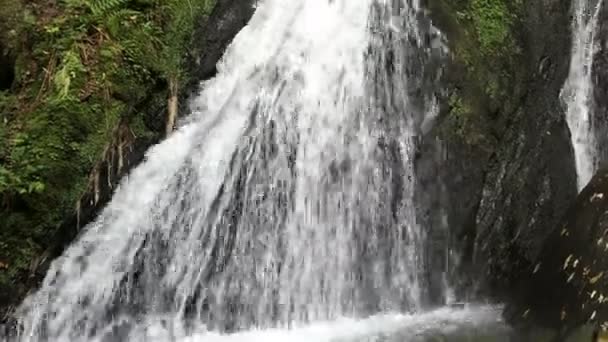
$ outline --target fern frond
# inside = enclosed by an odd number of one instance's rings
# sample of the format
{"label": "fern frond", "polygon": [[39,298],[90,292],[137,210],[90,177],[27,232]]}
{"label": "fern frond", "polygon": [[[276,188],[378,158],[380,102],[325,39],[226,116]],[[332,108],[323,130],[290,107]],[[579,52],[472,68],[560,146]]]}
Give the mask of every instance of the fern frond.
{"label": "fern frond", "polygon": [[88,5],[93,13],[93,14],[97,15],[101,15],[108,14],[110,11],[115,10],[121,7],[131,0],[88,0]]}
{"label": "fern frond", "polygon": [[104,21],[111,35],[115,36],[119,36],[124,30],[125,23],[128,23],[129,21],[133,21],[133,18],[136,18],[141,15],[141,12],[133,10],[127,9],[118,9],[113,11],[106,16],[108,18]]}
{"label": "fern frond", "polygon": [[72,79],[76,78],[78,74],[84,72],[84,67],[79,56],[75,51],[70,50],[65,52],[61,62],[61,66],[58,72],[54,76],[53,80],[59,95],[59,98],[66,98],[71,90]]}

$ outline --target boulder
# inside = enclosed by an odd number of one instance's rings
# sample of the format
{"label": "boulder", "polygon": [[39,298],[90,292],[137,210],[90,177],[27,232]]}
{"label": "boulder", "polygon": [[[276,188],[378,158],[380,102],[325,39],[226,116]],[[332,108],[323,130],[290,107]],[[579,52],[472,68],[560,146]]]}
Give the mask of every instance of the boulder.
{"label": "boulder", "polygon": [[482,266],[483,275],[488,281],[488,292],[499,297],[508,297],[512,284],[537,256],[542,242],[553,228],[576,194],[576,173],[574,165],[574,157],[564,111],[560,103],[559,95],[568,72],[570,46],[569,5],[568,1],[543,0],[525,2],[526,14],[521,34],[529,75],[520,107],[508,119],[505,131],[488,167],[476,217],[474,262]]}
{"label": "boulder", "polygon": [[[505,50],[495,47],[479,54],[479,43],[474,41],[479,31],[466,31],[468,27],[477,27],[470,20],[482,20],[490,8],[475,9],[472,1],[450,2],[439,0],[427,0],[428,5],[436,23],[446,35],[454,57],[446,67],[445,77],[441,84],[446,90],[440,100],[442,112],[434,129],[423,137],[418,173],[425,197],[431,197],[430,215],[443,215],[451,243],[450,249],[455,256],[449,271],[459,297],[468,298],[482,296],[502,300],[510,298],[512,286],[538,255],[542,243],[576,195],[576,175],[569,131],[559,96],[568,73],[570,44],[570,1],[552,0],[513,2],[507,1],[504,6],[495,8],[497,14],[507,8],[510,12],[503,33],[503,45],[510,44],[515,48]],[[498,6],[501,1],[484,2],[485,6]],[[498,26],[498,16],[491,23]]]}
{"label": "boulder", "polygon": [[541,252],[532,266],[520,280],[516,288],[517,292],[506,309],[506,316],[513,323],[523,325],[539,325],[546,328],[573,328],[587,324],[598,324],[608,331],[608,168],[603,168],[596,173],[590,182],[579,195],[558,224],[554,226],[548,238],[543,242]]}

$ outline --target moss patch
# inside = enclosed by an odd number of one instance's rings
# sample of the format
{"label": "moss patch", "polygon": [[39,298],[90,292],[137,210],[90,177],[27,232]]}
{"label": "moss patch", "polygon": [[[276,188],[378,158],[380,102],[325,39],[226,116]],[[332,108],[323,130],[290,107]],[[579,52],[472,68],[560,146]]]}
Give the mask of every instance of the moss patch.
{"label": "moss patch", "polygon": [[487,150],[492,150],[501,133],[503,120],[515,110],[522,95],[525,72],[522,67],[524,58],[517,30],[522,6],[521,1],[493,0],[427,0],[435,23],[447,36],[453,58],[453,62],[448,71],[447,85],[449,93],[446,99],[446,114],[441,128],[446,136],[452,136]]}
{"label": "moss patch", "polygon": [[505,46],[508,47],[513,44],[511,30],[511,26],[515,18],[504,0],[471,0],[466,10],[465,15],[475,29],[476,35],[482,54],[487,55],[491,55],[501,51]]}

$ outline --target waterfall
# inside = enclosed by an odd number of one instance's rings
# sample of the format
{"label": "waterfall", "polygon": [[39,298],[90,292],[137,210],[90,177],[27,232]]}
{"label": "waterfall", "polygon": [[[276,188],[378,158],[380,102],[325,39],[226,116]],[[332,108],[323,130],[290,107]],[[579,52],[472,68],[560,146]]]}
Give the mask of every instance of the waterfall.
{"label": "waterfall", "polygon": [[147,153],[145,161],[122,182],[111,202],[94,222],[87,226],[74,244],[53,264],[39,291],[27,298],[18,312],[24,341],[86,341],[143,340],[156,336],[163,341],[183,338],[208,331],[227,332],[296,326],[307,322],[366,317],[387,312],[418,312],[424,305],[425,230],[417,223],[413,199],[415,183],[413,163],[418,132],[437,114],[433,94],[424,91],[424,58],[417,52],[425,43],[419,1],[331,0],[261,0],[251,22],[237,36],[220,63],[217,77],[203,84],[201,94],[192,102],[192,112],[173,135]]}
{"label": "waterfall", "polygon": [[598,27],[598,21],[603,0],[575,0],[573,4],[572,41],[572,48],[569,74],[562,91],[562,99],[566,105],[566,119],[571,132],[571,137],[574,150],[577,174],[577,184],[580,191],[588,183],[598,167],[598,150],[593,123],[592,89],[593,91],[592,68],[593,59],[596,48],[596,35]]}

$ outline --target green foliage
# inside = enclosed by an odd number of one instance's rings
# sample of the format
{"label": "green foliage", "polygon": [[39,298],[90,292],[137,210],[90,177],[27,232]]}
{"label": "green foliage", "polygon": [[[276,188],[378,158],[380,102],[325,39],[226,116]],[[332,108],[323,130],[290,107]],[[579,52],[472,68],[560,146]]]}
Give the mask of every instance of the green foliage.
{"label": "green foliage", "polygon": [[180,52],[187,51],[190,44],[190,36],[194,28],[195,21],[199,18],[197,13],[202,13],[206,14],[210,13],[216,1],[192,0],[167,0],[161,7],[163,12],[168,14],[165,18],[165,20],[172,23],[165,32],[164,39],[167,43],[167,48],[165,51],[165,59],[167,62],[165,72],[170,75],[174,75],[179,74],[182,54],[181,56]]}
{"label": "green foliage", "polygon": [[429,5],[436,22],[442,25],[441,29],[447,34],[454,61],[449,85],[454,90],[446,100],[448,117],[444,126],[452,135],[469,144],[491,152],[496,138],[502,134],[499,126],[493,123],[498,117],[508,115],[514,111],[521,90],[518,86],[526,76],[522,67],[524,63],[518,34],[519,16],[522,12],[522,0],[430,0]]}
{"label": "green foliage", "polygon": [[10,35],[10,48],[15,49],[17,85],[9,92],[0,92],[0,263],[9,267],[0,267],[0,287],[25,275],[33,259],[48,246],[49,238],[68,213],[73,212],[76,202],[86,189],[91,171],[101,158],[119,124],[127,122],[138,137],[157,138],[163,131],[151,131],[145,121],[149,105],[161,112],[166,104],[168,91],[158,89],[186,77],[183,66],[183,56],[187,53],[195,21],[208,14],[215,4],[213,0],[65,0],[51,4],[41,1],[3,0],[0,16],[8,20],[0,23],[0,40],[5,41]]}
{"label": "green foliage", "polygon": [[467,13],[475,29],[479,45],[484,54],[488,55],[500,51],[506,47],[511,46],[511,27],[513,19],[511,13],[504,0],[471,0]]}
{"label": "green foliage", "polygon": [[58,98],[65,99],[69,94],[72,80],[81,79],[82,75],[85,71],[84,67],[80,59],[80,57],[74,50],[67,50],[63,56],[61,63],[61,67],[55,75],[53,80],[56,88]]}
{"label": "green foliage", "polygon": [[444,125],[443,128],[448,128],[451,132],[451,133],[461,137],[464,142],[470,145],[475,145],[486,149],[489,144],[488,137],[482,133],[485,127],[483,127],[484,123],[479,117],[475,111],[476,109],[475,104],[471,103],[469,98],[465,97],[458,93],[453,93],[448,99],[448,113],[449,111],[448,121],[449,125]]}
{"label": "green foliage", "polygon": [[102,15],[110,12],[115,9],[122,7],[130,1],[128,0],[87,0],[86,3],[95,15]]}

